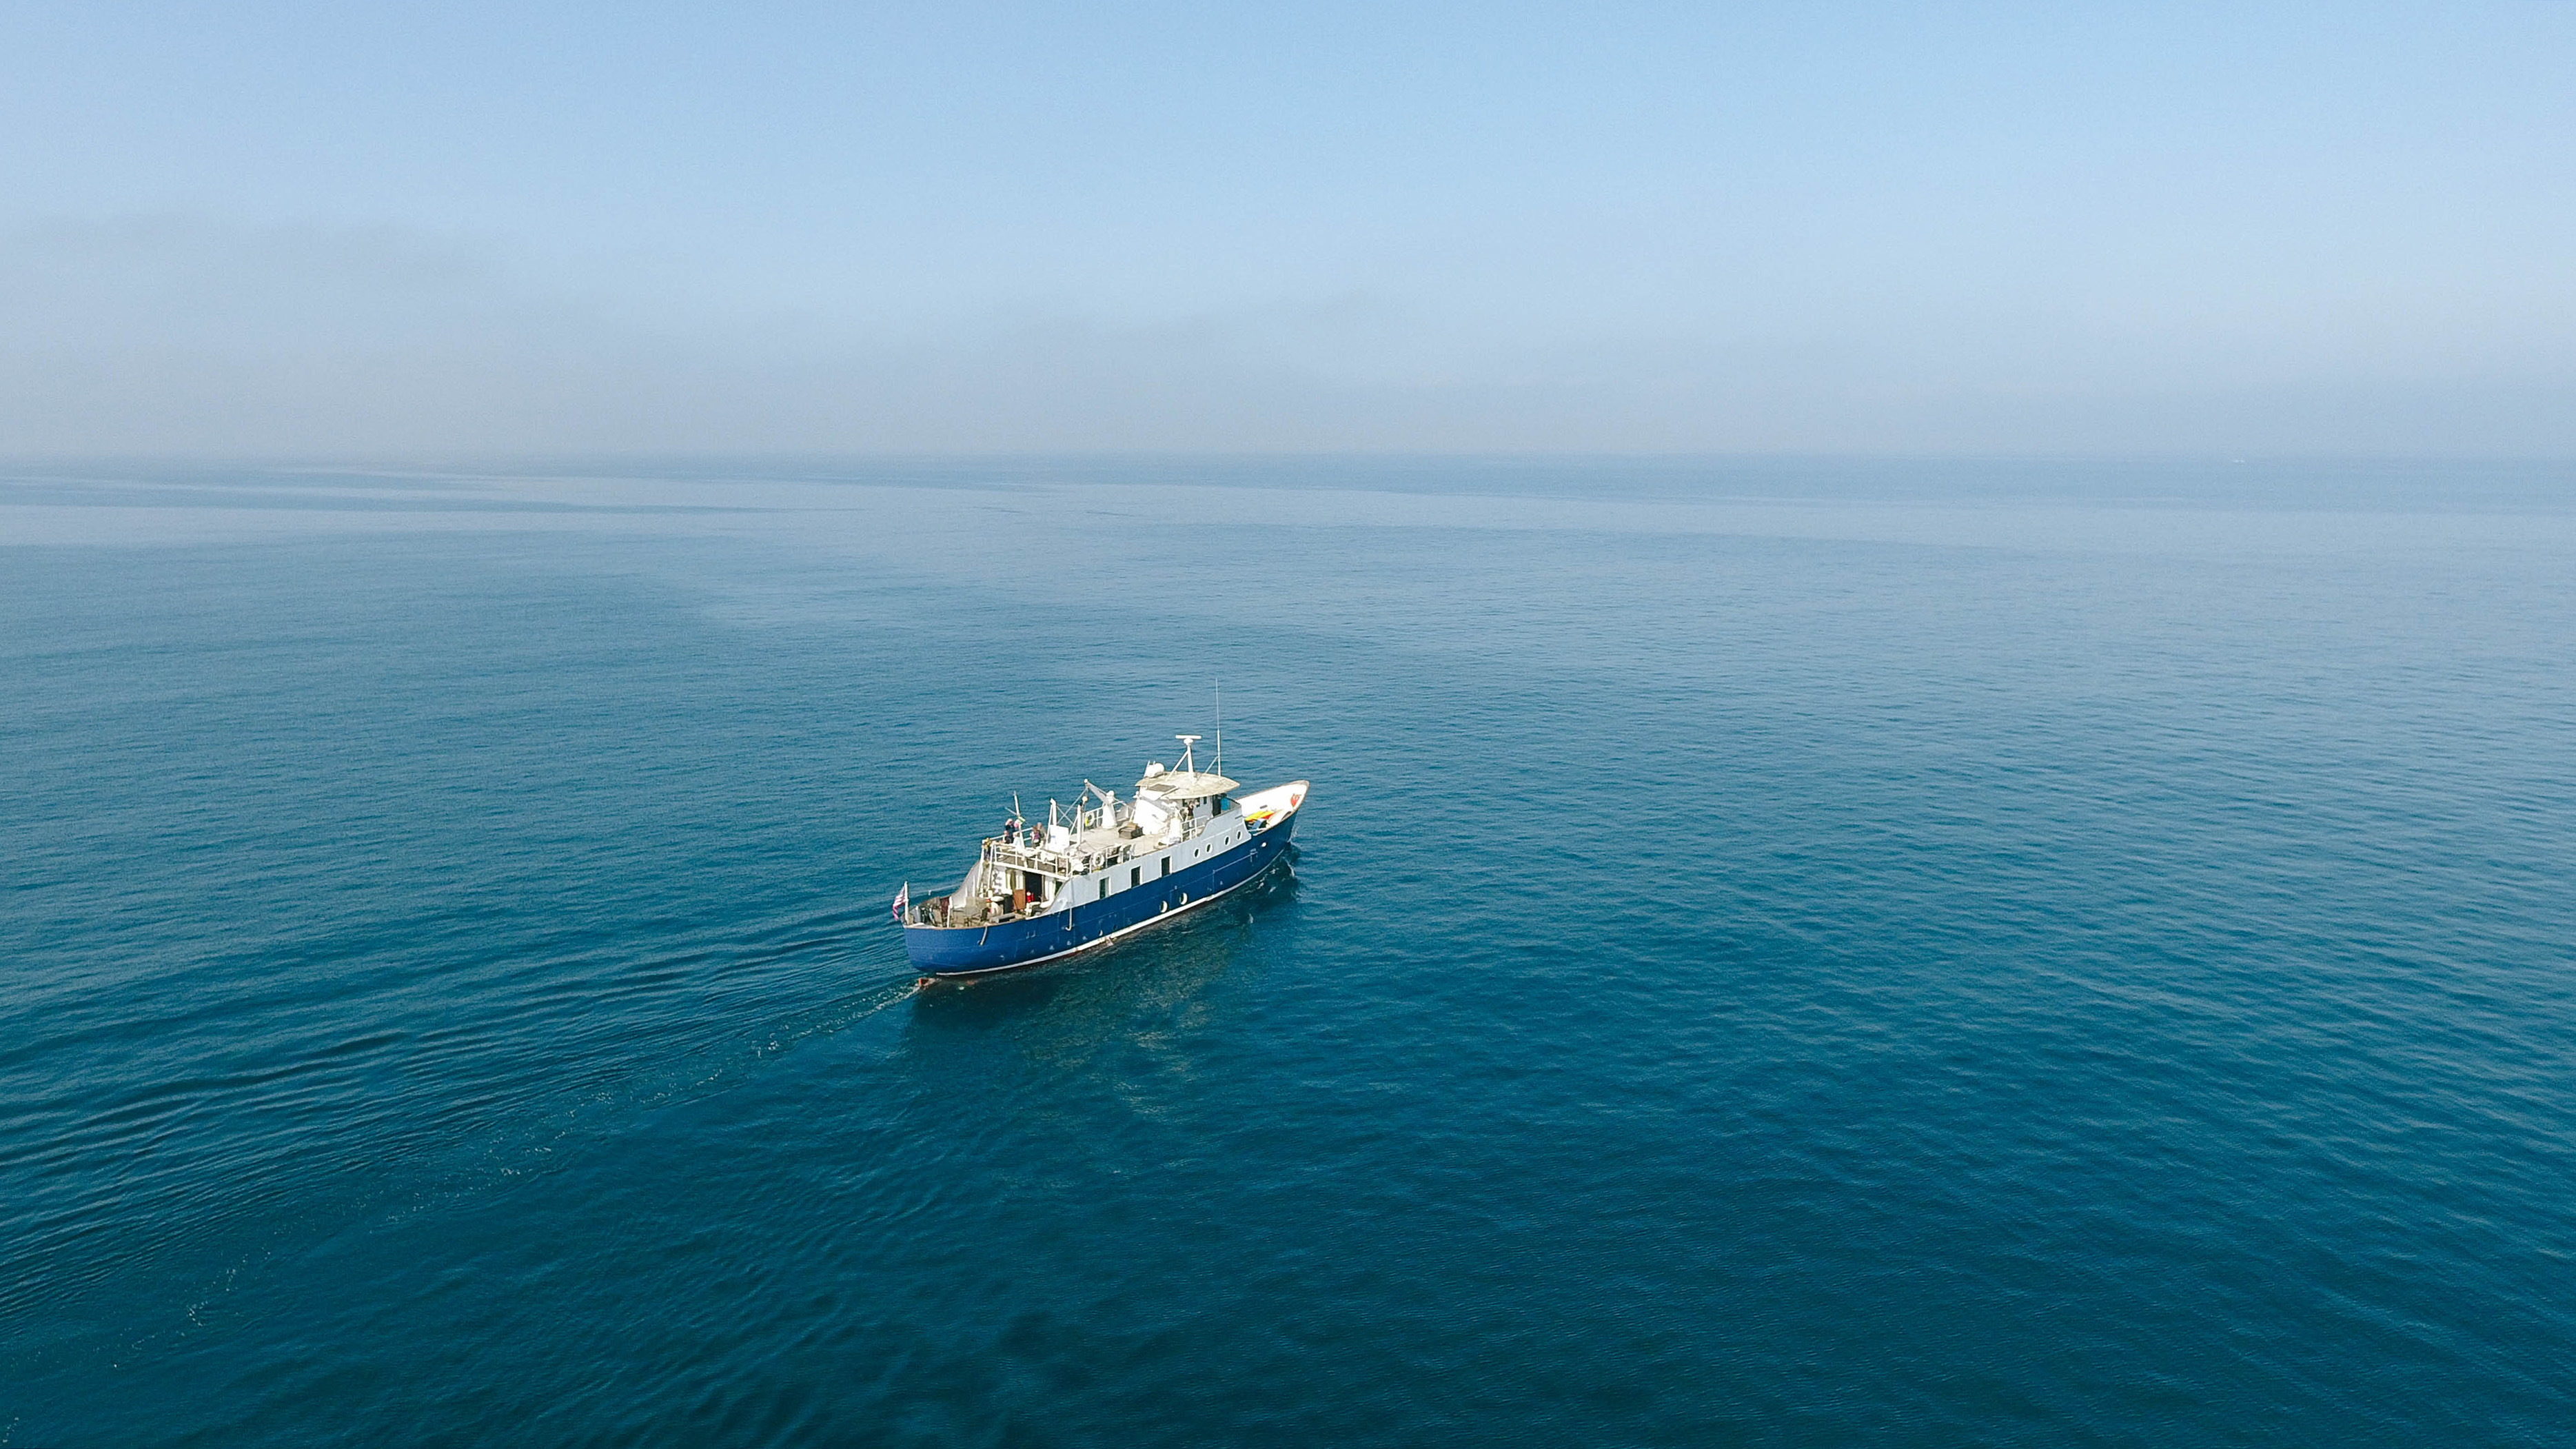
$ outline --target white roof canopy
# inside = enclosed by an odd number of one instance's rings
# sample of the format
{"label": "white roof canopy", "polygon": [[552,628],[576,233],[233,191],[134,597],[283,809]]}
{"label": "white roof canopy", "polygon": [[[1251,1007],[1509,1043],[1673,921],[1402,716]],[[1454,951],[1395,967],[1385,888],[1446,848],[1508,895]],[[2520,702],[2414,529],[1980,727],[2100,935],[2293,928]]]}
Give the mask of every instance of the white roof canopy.
{"label": "white roof canopy", "polygon": [[1221,795],[1238,788],[1238,781],[1219,775],[1207,772],[1174,771],[1147,775],[1135,787],[1139,795],[1169,801],[1188,801]]}

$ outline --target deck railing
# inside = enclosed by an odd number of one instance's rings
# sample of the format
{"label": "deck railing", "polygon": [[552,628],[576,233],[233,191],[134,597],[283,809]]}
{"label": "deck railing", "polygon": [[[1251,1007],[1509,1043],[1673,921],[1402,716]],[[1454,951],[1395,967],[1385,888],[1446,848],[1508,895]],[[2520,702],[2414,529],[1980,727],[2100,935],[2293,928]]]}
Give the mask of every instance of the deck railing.
{"label": "deck railing", "polygon": [[1060,877],[1072,874],[1071,863],[1063,856],[1052,852],[1036,851],[995,842],[987,846],[988,859],[1005,868],[1027,870]]}

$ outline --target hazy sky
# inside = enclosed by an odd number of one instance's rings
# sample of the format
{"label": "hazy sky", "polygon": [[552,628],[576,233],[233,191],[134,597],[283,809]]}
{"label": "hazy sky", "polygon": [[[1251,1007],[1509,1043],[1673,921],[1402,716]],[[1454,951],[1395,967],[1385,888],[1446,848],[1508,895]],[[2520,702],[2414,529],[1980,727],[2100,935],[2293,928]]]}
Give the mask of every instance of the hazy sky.
{"label": "hazy sky", "polygon": [[946,4],[910,6],[19,4],[0,8],[0,452],[450,454],[522,451],[1434,450],[2576,454],[2576,3],[1625,7]]}

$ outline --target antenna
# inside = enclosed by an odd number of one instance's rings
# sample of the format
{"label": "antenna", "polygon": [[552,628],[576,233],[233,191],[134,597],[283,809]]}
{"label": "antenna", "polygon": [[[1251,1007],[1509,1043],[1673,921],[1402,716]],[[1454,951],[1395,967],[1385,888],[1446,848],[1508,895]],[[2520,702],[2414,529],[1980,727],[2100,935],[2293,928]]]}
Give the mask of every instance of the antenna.
{"label": "antenna", "polygon": [[1183,770],[1194,772],[1195,767],[1190,755],[1195,743],[1201,736],[1190,734],[1175,735],[1176,739],[1184,743]]}
{"label": "antenna", "polygon": [[1213,772],[1222,776],[1222,690],[1221,681],[1215,684],[1215,761]]}

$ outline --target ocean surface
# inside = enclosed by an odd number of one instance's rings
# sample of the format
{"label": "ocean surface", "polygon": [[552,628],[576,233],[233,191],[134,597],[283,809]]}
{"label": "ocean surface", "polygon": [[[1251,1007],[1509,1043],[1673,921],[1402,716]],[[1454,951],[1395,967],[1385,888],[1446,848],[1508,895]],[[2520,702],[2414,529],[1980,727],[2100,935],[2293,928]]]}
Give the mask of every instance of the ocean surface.
{"label": "ocean surface", "polygon": [[[2564,1445],[2576,1442],[2576,469],[2467,465],[1377,461],[1316,459],[394,468],[10,466],[0,492],[0,1445]],[[1221,683],[1226,771],[1253,786],[1312,779],[1292,869],[1182,924],[1071,968],[913,995],[888,898],[952,883],[1009,807],[1130,782],[1182,732],[1213,734]]]}

